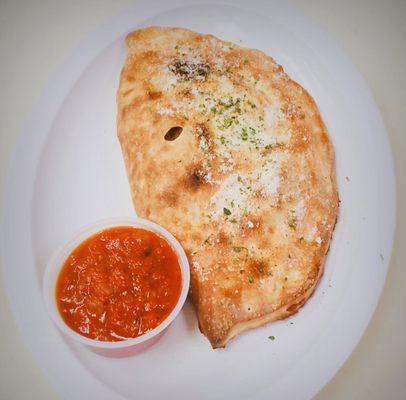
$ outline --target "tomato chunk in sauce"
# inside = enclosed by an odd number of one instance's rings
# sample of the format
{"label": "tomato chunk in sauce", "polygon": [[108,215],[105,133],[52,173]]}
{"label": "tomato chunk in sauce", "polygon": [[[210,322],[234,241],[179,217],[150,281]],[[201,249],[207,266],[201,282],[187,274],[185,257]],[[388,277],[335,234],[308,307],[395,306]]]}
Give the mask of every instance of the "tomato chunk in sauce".
{"label": "tomato chunk in sauce", "polygon": [[66,324],[75,331],[86,337],[102,341],[118,341],[137,337],[156,327],[171,313],[179,298],[182,286],[182,275],[177,255],[166,240],[153,232],[132,227],[124,226],[109,228],[90,237],[75,248],[63,265],[56,284],[56,300],[59,311]]}

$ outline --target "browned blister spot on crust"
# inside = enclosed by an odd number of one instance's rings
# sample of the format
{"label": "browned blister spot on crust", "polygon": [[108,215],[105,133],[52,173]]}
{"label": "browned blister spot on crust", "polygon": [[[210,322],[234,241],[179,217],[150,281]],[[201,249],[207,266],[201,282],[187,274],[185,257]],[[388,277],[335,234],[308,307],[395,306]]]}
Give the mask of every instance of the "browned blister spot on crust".
{"label": "browned blister spot on crust", "polygon": [[223,290],[224,296],[224,297],[228,299],[232,302],[234,303],[236,302],[238,303],[239,302],[241,298],[242,288],[242,283],[234,285],[232,288],[227,288]]}
{"label": "browned blister spot on crust", "polygon": [[147,95],[150,100],[156,100],[162,97],[162,92],[160,91],[148,91],[148,94]]}
{"label": "browned blister spot on crust", "polygon": [[186,88],[180,92],[180,96],[179,96],[181,99],[192,100],[194,99],[194,96],[190,88]]}
{"label": "browned blister spot on crust", "polygon": [[148,65],[152,65],[156,63],[159,59],[159,53],[156,51],[152,50],[148,50],[138,54],[137,61],[137,63],[134,63],[133,66],[138,66],[141,64]]}
{"label": "browned blister spot on crust", "polygon": [[168,207],[174,207],[177,205],[179,197],[177,193],[171,190],[170,190],[163,192],[161,196],[162,202]]}
{"label": "browned blister spot on crust", "polygon": [[290,151],[293,153],[297,153],[302,154],[306,151],[309,146],[309,140],[307,135],[305,134],[298,134],[300,135],[296,135],[290,147]]}
{"label": "browned blister spot on crust", "polygon": [[318,184],[318,178],[317,174],[313,171],[311,171],[310,174],[310,180],[313,187],[314,184],[314,186]]}
{"label": "browned blister spot on crust", "polygon": [[203,179],[204,175],[200,169],[196,168],[194,168],[191,172],[188,179],[188,186],[193,190],[195,190],[202,186],[204,183]]}
{"label": "browned blister spot on crust", "polygon": [[217,238],[217,242],[219,245],[224,247],[228,245],[229,244],[229,240],[228,236],[224,231],[220,231]]}
{"label": "browned blister spot on crust", "polygon": [[287,308],[287,314],[290,315],[294,314],[302,307],[306,300],[305,299],[301,299],[296,303],[293,304]]}
{"label": "browned blister spot on crust", "polygon": [[316,280],[319,273],[319,271],[321,267],[320,263],[318,260],[314,260],[316,261],[313,261],[313,269],[312,267],[309,271],[308,277],[308,281],[312,281]]}
{"label": "browned blister spot on crust", "polygon": [[258,234],[262,233],[263,229],[263,217],[253,214],[254,215],[250,215],[249,218],[247,217],[251,223],[249,228],[248,226],[245,227],[249,229],[246,229],[246,232],[247,231],[254,235],[258,235]]}
{"label": "browned blister spot on crust", "polygon": [[201,166],[197,164],[194,164],[187,168],[186,177],[181,179],[179,183],[180,190],[186,190],[190,191],[195,192],[207,185],[207,183],[204,178],[205,178],[205,172]]}
{"label": "browned blister spot on crust", "polygon": [[250,259],[247,263],[246,268],[246,272],[249,277],[252,277],[253,280],[262,278],[269,275],[270,271],[270,268],[268,263],[263,260],[254,259]]}
{"label": "browned blister spot on crust", "polygon": [[295,104],[293,103],[291,99],[287,98],[286,98],[282,107],[282,111],[291,122],[301,124],[306,119],[306,115],[301,105]]}

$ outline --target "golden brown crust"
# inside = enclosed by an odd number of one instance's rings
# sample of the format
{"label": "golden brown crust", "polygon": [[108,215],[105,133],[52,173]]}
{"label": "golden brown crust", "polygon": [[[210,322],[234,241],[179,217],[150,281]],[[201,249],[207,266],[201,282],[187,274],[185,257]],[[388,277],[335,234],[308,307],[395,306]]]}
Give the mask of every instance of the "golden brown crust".
{"label": "golden brown crust", "polygon": [[245,330],[291,315],[309,298],[322,274],[325,255],[328,249],[338,210],[338,200],[334,172],[334,151],[314,100],[301,86],[291,80],[274,60],[258,50],[246,49],[213,37],[177,28],[150,27],[133,32],[127,36],[128,54],[122,71],[118,93],[118,131],[135,207],[138,214],[161,224],[173,233],[185,248],[191,265],[191,297],[197,312],[200,328],[215,348],[225,346],[229,340]]}

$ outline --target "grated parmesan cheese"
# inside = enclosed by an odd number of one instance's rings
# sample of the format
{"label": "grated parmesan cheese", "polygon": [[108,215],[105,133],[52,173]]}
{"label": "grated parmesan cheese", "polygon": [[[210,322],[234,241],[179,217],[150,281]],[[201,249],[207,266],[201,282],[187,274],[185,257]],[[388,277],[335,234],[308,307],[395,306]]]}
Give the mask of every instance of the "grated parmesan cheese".
{"label": "grated parmesan cheese", "polygon": [[207,150],[209,146],[208,145],[206,138],[204,136],[200,136],[200,144],[199,146],[200,148],[203,152]]}
{"label": "grated parmesan cheese", "polygon": [[219,169],[220,173],[221,171],[222,173],[227,172],[231,170],[231,167],[228,165],[224,163],[222,163],[221,165],[220,163]]}
{"label": "grated parmesan cheese", "polygon": [[279,122],[281,117],[281,113],[280,106],[278,105],[269,105],[269,106],[265,108],[264,113],[265,124],[269,126],[274,126]]}
{"label": "grated parmesan cheese", "polygon": [[206,275],[207,277],[208,272],[203,269],[199,263],[196,260],[192,261],[192,263],[193,270],[194,270],[198,276],[199,280],[203,281],[207,279]]}
{"label": "grated parmesan cheese", "polygon": [[211,205],[214,209],[213,216],[217,218],[222,217],[225,209],[231,211],[232,218],[239,219],[244,215],[253,211],[251,198],[256,192],[260,192],[265,197],[269,197],[277,194],[279,186],[279,177],[281,162],[281,157],[277,155],[273,155],[273,157],[266,160],[264,165],[250,172],[242,174],[233,173],[228,176],[211,199]]}
{"label": "grated parmesan cheese", "polygon": [[174,85],[176,85],[178,81],[176,75],[172,74],[169,73],[169,71],[168,67],[166,67],[154,75],[151,79],[151,82],[157,89],[158,90],[167,92],[172,89]]}
{"label": "grated parmesan cheese", "polygon": [[268,162],[265,167],[260,169],[256,171],[256,176],[254,179],[257,181],[255,185],[258,186],[262,194],[266,197],[268,197],[277,193],[279,185],[279,163],[273,162]]}
{"label": "grated parmesan cheese", "polygon": [[213,216],[218,218],[222,216],[225,208],[230,210],[234,218],[242,216],[245,208],[249,207],[248,203],[249,193],[246,189],[244,184],[239,177],[239,175],[234,173],[228,176],[211,199],[211,203],[215,208]]}
{"label": "grated parmesan cheese", "polygon": [[307,236],[306,235],[306,240],[309,241],[313,241],[315,236],[318,231],[316,226],[315,226],[311,228]]}
{"label": "grated parmesan cheese", "polygon": [[172,115],[174,114],[174,110],[171,108],[167,107],[165,108],[161,108],[157,111],[159,115]]}
{"label": "grated parmesan cheese", "polygon": [[212,176],[212,174],[213,173],[209,172],[203,177],[205,178],[203,178],[205,182],[210,183],[214,183]]}
{"label": "grated parmesan cheese", "polygon": [[306,213],[306,210],[304,200],[300,200],[297,204],[294,211],[295,211],[295,215],[298,220],[302,220]]}
{"label": "grated parmesan cheese", "polygon": [[219,80],[219,88],[220,92],[226,94],[233,93],[235,90],[235,88],[232,82],[228,77],[224,76],[222,76]]}

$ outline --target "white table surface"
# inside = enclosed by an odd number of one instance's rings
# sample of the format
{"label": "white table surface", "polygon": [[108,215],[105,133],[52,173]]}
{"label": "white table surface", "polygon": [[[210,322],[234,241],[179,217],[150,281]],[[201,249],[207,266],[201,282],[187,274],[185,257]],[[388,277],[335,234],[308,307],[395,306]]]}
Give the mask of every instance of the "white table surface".
{"label": "white table surface", "polygon": [[[397,235],[390,269],[384,291],[373,319],[359,345],[332,381],[315,398],[319,400],[406,399],[406,267],[400,260],[406,260],[406,213],[402,205],[406,202],[406,180],[403,176],[406,166],[406,0],[291,0],[300,10],[329,32],[344,49],[364,76],[371,88],[380,109],[390,137],[396,164],[398,183],[398,218]],[[83,38],[101,23],[134,2],[133,0],[0,0],[0,194],[3,194],[9,158],[27,116],[54,70]],[[59,399],[59,395],[49,385],[20,338],[13,320],[3,286],[0,281],[0,350],[2,367],[0,377],[0,399]]]}

